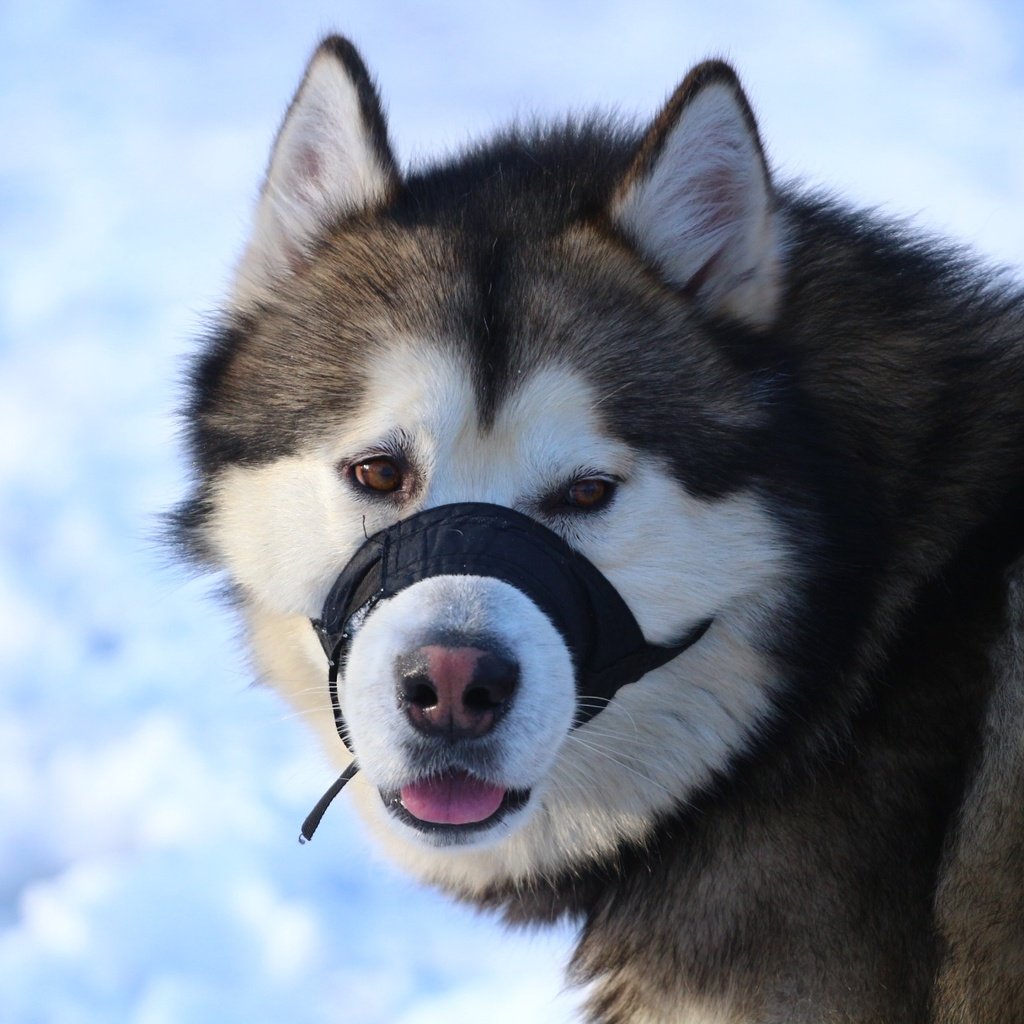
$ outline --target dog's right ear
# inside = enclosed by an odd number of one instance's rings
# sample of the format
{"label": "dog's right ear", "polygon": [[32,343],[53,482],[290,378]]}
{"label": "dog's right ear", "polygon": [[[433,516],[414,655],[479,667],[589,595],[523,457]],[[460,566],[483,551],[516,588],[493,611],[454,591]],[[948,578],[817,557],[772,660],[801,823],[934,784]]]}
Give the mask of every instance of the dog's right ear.
{"label": "dog's right ear", "polygon": [[251,235],[236,272],[232,298],[235,308],[247,308],[260,301],[270,287],[303,264],[312,243],[336,220],[384,201],[397,184],[400,177],[388,138],[386,122],[377,90],[355,47],[343,37],[330,36],[321,43],[313,55],[277,135],[259,199]]}

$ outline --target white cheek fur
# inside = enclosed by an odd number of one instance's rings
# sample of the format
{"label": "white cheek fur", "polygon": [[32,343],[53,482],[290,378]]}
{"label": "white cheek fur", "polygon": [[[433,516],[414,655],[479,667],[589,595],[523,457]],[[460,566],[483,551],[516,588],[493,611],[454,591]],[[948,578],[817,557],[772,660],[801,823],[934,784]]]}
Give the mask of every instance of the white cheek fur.
{"label": "white cheek fur", "polygon": [[596,529],[579,531],[578,549],[598,566],[628,604],[649,642],[672,643],[689,627],[709,615],[720,615],[737,599],[747,599],[770,591],[787,561],[786,548],[770,518],[751,494],[742,493],[712,502],[694,498],[655,460],[640,461]]}
{"label": "white cheek fur", "polygon": [[308,454],[279,459],[260,467],[231,466],[220,475],[213,488],[214,511],[206,533],[233,581],[259,604],[281,615],[315,616],[339,570],[361,540],[363,513],[347,493],[334,465]]}

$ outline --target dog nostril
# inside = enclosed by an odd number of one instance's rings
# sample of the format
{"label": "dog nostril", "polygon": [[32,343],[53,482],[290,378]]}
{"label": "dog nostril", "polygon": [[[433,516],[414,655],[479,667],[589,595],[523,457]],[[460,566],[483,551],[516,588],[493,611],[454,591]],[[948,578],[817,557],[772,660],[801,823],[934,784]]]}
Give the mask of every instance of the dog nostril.
{"label": "dog nostril", "polygon": [[502,702],[500,698],[497,699],[487,687],[478,686],[470,689],[464,694],[463,703],[466,708],[472,711],[482,712],[491,711]]}
{"label": "dog nostril", "polygon": [[519,675],[517,665],[513,662],[499,655],[487,654],[478,663],[473,681],[463,694],[463,705],[467,710],[478,713],[496,711],[508,702],[517,688]]}
{"label": "dog nostril", "polygon": [[415,673],[403,677],[401,681],[401,691],[403,699],[409,704],[424,710],[430,709],[437,706],[439,699],[437,691],[425,674]]}

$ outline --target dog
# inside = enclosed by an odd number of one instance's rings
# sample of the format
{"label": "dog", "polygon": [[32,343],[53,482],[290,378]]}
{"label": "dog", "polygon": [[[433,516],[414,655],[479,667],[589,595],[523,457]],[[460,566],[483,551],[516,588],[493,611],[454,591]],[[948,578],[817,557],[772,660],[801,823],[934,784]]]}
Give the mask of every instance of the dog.
{"label": "dog", "polygon": [[581,929],[569,976],[587,988],[592,1023],[1008,1024],[1024,1020],[1024,304],[1020,285],[964,251],[772,179],[753,112],[733,68],[715,59],[696,66],[646,128],[599,116],[512,127],[440,163],[402,173],[393,155],[377,89],[353,45],[331,36],[316,49],[275,141],[252,228],[224,309],[192,369],[186,424],[195,485],[172,518],[189,558],[222,575],[243,618],[259,670],[309,721],[344,773],[304,826],[307,837],[343,783],[390,854],[416,877],[517,924],[573,919]]}

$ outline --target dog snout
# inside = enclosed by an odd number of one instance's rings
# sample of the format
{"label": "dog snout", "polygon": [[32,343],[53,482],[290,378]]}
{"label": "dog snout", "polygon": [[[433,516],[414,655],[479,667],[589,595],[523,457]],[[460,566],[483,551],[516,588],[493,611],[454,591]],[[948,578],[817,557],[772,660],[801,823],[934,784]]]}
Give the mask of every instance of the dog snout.
{"label": "dog snout", "polygon": [[481,737],[491,730],[508,708],[518,687],[520,674],[518,663],[504,652],[486,647],[428,644],[399,657],[396,664],[399,699],[411,724],[423,734],[462,738]]}

